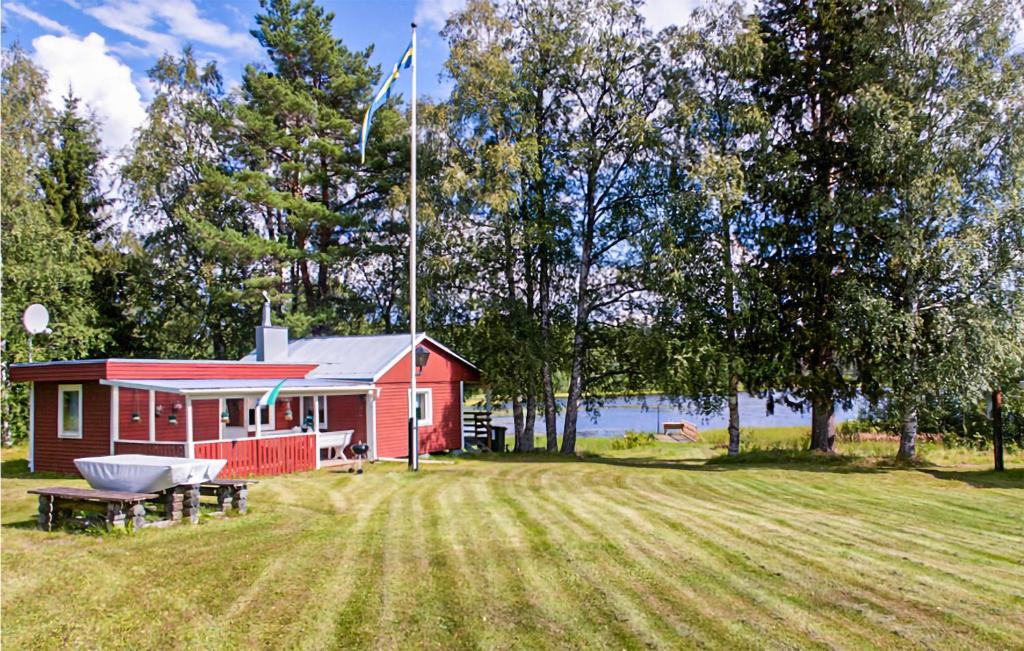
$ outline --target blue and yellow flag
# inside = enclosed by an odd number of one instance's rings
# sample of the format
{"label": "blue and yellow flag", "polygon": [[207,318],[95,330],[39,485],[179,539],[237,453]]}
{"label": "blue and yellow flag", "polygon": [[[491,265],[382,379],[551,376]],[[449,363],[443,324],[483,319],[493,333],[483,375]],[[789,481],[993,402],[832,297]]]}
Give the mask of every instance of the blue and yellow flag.
{"label": "blue and yellow flag", "polygon": [[361,163],[365,163],[365,149],[373,115],[376,110],[387,101],[390,95],[392,85],[399,77],[400,69],[410,67],[413,55],[413,46],[411,42],[400,59],[394,66],[392,72],[384,80],[375,94],[371,103],[367,110],[363,120],[360,138],[360,145]]}

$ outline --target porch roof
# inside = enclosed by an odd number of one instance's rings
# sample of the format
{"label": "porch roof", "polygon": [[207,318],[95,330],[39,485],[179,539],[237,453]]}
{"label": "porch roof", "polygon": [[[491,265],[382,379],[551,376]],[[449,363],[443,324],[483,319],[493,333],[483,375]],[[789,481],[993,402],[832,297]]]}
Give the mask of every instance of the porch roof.
{"label": "porch roof", "polygon": [[[147,390],[196,397],[219,397],[235,395],[260,395],[274,388],[284,378],[274,379],[224,379],[108,379],[100,380],[101,384],[129,389]],[[280,395],[306,395],[310,394],[327,395],[362,394],[373,390],[373,385],[369,383],[330,379],[310,378],[296,379],[285,379],[280,391]]]}

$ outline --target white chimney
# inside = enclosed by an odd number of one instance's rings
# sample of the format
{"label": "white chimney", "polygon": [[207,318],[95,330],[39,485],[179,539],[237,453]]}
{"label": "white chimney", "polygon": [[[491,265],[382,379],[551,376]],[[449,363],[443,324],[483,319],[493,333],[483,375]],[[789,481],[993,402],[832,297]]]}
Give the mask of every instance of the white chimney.
{"label": "white chimney", "polygon": [[262,292],[265,300],[261,325],[256,327],[256,361],[288,361],[288,328],[273,326],[271,322],[271,305],[268,293]]}

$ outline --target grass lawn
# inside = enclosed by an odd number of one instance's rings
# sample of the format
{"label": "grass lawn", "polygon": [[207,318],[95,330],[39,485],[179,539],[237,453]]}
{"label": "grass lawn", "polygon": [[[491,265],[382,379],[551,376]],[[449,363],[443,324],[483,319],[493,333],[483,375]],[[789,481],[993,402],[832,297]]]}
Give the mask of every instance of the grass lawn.
{"label": "grass lawn", "polygon": [[28,477],[22,448],[4,452],[2,490],[2,628],[4,649],[81,648],[462,648],[639,647],[1024,648],[1024,456],[1012,455],[1007,473],[990,473],[986,454],[925,448],[934,465],[903,469],[869,458],[884,448],[848,445],[854,454],[826,460],[795,452],[783,432],[760,432],[749,437],[777,450],[750,451],[741,462],[721,462],[716,432],[710,443],[694,446],[667,444],[613,452],[606,441],[584,441],[585,458],[491,456],[425,464],[415,476],[396,464],[376,464],[363,477],[325,471],[267,479],[251,490],[249,515],[127,535],[41,533],[34,529],[35,499],[24,492],[31,487],[84,482]]}

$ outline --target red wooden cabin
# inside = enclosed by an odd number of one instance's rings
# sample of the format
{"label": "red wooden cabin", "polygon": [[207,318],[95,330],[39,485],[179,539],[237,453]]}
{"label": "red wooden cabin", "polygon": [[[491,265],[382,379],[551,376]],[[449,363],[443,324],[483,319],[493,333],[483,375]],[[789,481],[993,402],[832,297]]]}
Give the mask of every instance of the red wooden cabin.
{"label": "red wooden cabin", "polygon": [[[289,342],[286,329],[270,326],[265,314],[265,324],[257,329],[257,350],[241,361],[128,360],[120,359],[37,362],[12,365],[11,380],[31,383],[29,437],[31,470],[76,473],[73,460],[80,457],[125,453],[228,459],[224,477],[272,475],[318,468],[327,453],[323,445],[332,433],[351,432],[351,443],[368,442],[370,459],[407,457],[411,354],[409,335],[308,338]],[[425,364],[417,369],[417,403],[420,422],[420,453],[461,449],[464,387],[480,381],[479,369],[431,338],[420,334],[415,348],[427,352]],[[273,409],[254,410],[257,399],[285,379]]]}

